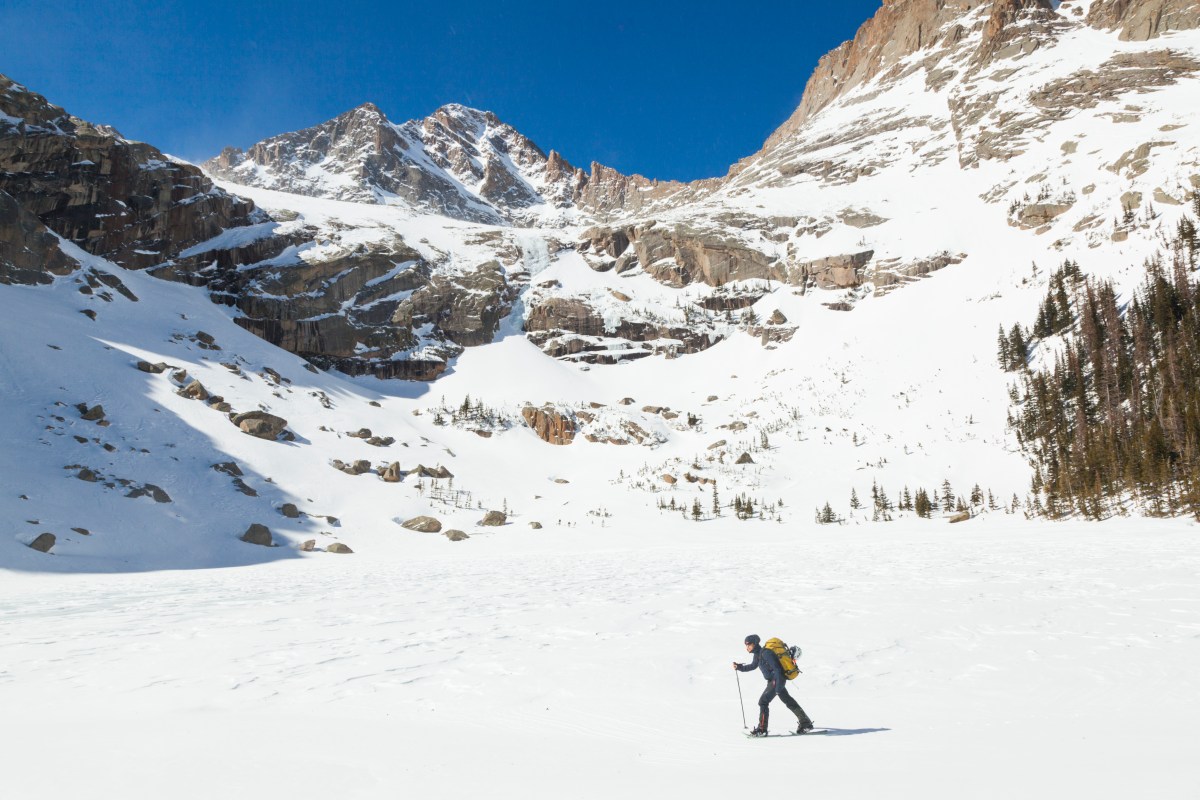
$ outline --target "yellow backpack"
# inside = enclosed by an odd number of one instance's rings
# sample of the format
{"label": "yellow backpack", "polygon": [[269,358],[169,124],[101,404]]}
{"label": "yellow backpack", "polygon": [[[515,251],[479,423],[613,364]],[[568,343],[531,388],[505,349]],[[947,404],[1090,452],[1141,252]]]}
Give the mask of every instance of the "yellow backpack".
{"label": "yellow backpack", "polygon": [[797,677],[800,673],[797,662],[801,654],[801,649],[797,646],[789,647],[780,638],[771,638],[765,642],[763,646],[777,655],[784,673],[786,680],[791,680]]}

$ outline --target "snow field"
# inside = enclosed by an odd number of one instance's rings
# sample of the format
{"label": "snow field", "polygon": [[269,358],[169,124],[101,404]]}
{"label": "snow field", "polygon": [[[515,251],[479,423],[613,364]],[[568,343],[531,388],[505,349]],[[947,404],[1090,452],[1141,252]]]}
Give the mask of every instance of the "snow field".
{"label": "snow field", "polygon": [[[6,574],[0,585],[0,651],[6,795],[25,798],[249,795],[306,798],[485,792],[495,797],[615,796],[646,797],[676,791],[703,798],[784,782],[818,795],[845,797],[1175,796],[1198,777],[1192,729],[1200,704],[1200,681],[1192,668],[1200,654],[1200,556],[1193,526],[1174,523],[1010,526],[1001,521],[974,529],[792,530],[692,536],[689,527],[641,544],[492,538],[418,557],[309,559],[222,570],[83,576]],[[835,736],[744,740],[731,660],[747,660],[740,639],[752,631],[803,646],[802,674],[790,688],[817,723]],[[756,673],[740,675],[748,720],[763,684]],[[771,729],[784,733],[793,717],[776,701]]]}

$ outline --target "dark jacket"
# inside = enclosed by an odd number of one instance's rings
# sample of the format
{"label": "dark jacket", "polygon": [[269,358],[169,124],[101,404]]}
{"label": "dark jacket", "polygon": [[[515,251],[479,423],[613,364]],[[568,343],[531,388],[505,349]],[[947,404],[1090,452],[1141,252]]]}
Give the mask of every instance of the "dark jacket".
{"label": "dark jacket", "polygon": [[738,666],[738,671],[749,672],[759,668],[766,680],[775,682],[777,686],[785,685],[785,676],[778,657],[773,651],[765,649],[760,645],[756,645],[753,651],[754,659],[750,664],[742,664]]}

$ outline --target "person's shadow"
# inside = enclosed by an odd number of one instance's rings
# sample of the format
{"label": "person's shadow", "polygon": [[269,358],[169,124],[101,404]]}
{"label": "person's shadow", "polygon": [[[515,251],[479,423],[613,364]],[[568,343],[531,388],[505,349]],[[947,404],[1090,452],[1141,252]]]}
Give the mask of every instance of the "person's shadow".
{"label": "person's shadow", "polygon": [[847,736],[867,734],[890,731],[892,729],[883,727],[885,728],[860,728],[856,729],[826,728],[822,729],[821,735],[832,736]]}

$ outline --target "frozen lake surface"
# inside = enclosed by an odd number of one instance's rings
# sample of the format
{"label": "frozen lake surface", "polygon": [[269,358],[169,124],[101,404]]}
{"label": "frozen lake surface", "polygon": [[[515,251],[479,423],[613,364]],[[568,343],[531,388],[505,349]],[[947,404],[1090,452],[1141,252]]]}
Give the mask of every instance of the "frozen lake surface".
{"label": "frozen lake surface", "polygon": [[[1090,525],[903,526],[742,535],[738,529],[648,536],[645,544],[633,532],[496,535],[403,555],[305,558],[243,568],[106,575],[0,573],[0,735],[7,797],[214,797],[364,798],[485,791],[496,797],[726,796],[753,787],[790,785],[824,797],[1181,797],[1198,784],[1195,720],[1200,713],[1200,549],[1191,524],[1136,522]],[[789,687],[816,722],[837,736],[745,740],[731,660],[746,660],[741,638],[752,632],[803,646],[802,675]],[[764,682],[756,672],[739,679],[749,721]],[[786,733],[794,718],[776,701],[771,730]]]}

